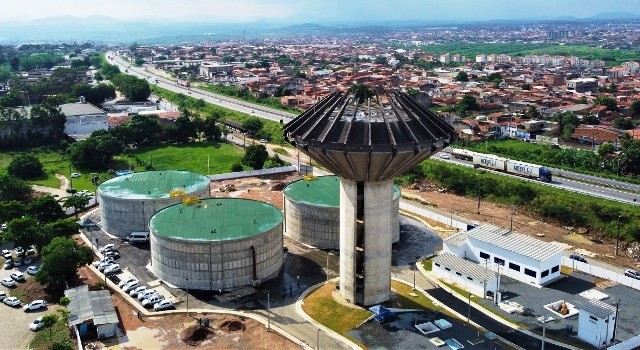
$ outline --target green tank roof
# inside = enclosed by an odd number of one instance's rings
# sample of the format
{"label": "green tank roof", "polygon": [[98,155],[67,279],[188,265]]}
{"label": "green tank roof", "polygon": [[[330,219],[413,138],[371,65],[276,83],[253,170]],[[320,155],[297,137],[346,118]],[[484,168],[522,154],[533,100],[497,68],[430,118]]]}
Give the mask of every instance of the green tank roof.
{"label": "green tank roof", "polygon": [[[340,178],[337,176],[322,176],[310,181],[300,180],[290,183],[284,190],[284,194],[289,198],[294,201],[311,205],[330,207],[339,207],[340,203]],[[400,197],[400,189],[394,185],[393,195],[393,199]]]}
{"label": "green tank roof", "polygon": [[165,208],[154,215],[150,221],[150,228],[157,235],[164,238],[199,241],[240,239],[257,235],[272,229],[282,222],[283,216],[279,209],[270,204],[254,200],[234,198],[214,198],[203,200],[195,205],[185,205],[181,203]]}
{"label": "green tank roof", "polygon": [[98,189],[100,193],[106,196],[129,199],[153,199],[168,198],[170,190],[184,189],[185,193],[188,194],[206,187],[210,183],[210,179],[203,175],[193,172],[168,170],[166,171],[156,171],[140,172],[119,176],[104,182],[100,185]]}

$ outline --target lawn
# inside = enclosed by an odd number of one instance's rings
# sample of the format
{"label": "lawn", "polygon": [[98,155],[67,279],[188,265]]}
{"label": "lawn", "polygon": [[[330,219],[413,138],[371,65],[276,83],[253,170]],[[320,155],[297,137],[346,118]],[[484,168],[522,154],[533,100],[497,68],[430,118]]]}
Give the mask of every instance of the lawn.
{"label": "lawn", "polygon": [[53,342],[71,342],[69,330],[65,322],[59,319],[57,323],[50,329],[43,329],[37,332],[32,340],[29,345],[29,349],[42,350],[48,349]]}
{"label": "lawn", "polygon": [[[424,309],[434,311],[447,312],[439,306],[437,306],[428,298],[421,292],[412,290],[412,286],[396,281],[392,280],[391,284],[392,288],[397,294],[397,301],[401,308],[410,309]],[[418,296],[411,296],[410,293],[413,293]],[[389,306],[392,307],[398,307],[396,306]]]}
{"label": "lawn", "polygon": [[[230,172],[231,166],[235,163],[240,163],[244,154],[242,149],[226,143],[218,142],[200,142],[196,143],[158,147],[140,147],[129,154],[118,157],[122,161],[126,161],[134,167],[136,171],[143,171],[146,165],[150,165],[157,170],[183,170],[192,171],[203,174],[216,174]],[[209,162],[209,169],[207,165]]]}

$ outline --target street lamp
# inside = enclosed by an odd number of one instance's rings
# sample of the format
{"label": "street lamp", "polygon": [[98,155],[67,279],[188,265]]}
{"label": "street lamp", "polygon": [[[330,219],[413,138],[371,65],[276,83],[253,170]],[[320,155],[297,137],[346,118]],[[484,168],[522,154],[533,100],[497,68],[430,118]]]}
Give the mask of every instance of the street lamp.
{"label": "street lamp", "polygon": [[618,256],[619,246],[620,227],[620,221],[621,217],[620,214],[617,218],[617,229],[616,244],[615,255]]}
{"label": "street lamp", "polygon": [[471,324],[470,323],[470,318],[471,302],[471,298],[473,297],[471,292],[469,291],[468,290],[469,295],[468,296],[468,306],[467,321],[467,325]]}
{"label": "street lamp", "polygon": [[190,279],[186,278],[186,300],[187,316],[189,316],[189,280]]}
{"label": "street lamp", "polygon": [[271,321],[270,322],[271,317],[270,310],[270,293],[267,293],[267,302],[268,320],[268,327],[267,331],[269,332],[271,331],[270,327]]}
{"label": "street lamp", "polygon": [[417,262],[412,265],[413,275],[413,289],[411,290],[416,290],[416,266]]}
{"label": "street lamp", "polygon": [[550,322],[554,320],[554,318],[546,316],[541,316],[537,318],[543,325],[542,340],[541,350],[544,350],[546,333],[546,323]]}
{"label": "street lamp", "polygon": [[321,349],[319,348],[320,340],[320,333],[321,329],[319,327],[317,330],[316,346],[316,350],[317,350]]}
{"label": "street lamp", "polygon": [[329,273],[330,275],[329,264],[329,257],[330,253],[331,252],[327,251],[326,260],[326,271],[327,283],[328,283],[330,278]]}

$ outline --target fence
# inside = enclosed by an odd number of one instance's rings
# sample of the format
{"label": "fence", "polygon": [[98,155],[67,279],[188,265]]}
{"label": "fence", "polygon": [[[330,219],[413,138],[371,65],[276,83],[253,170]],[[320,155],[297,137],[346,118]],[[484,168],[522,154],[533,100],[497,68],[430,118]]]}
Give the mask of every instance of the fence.
{"label": "fence", "polygon": [[598,266],[592,265],[575,260],[568,257],[564,256],[562,260],[563,265],[578,271],[615,282],[619,284],[627,286],[640,291],[640,280],[635,279],[613,271]]}
{"label": "fence", "polygon": [[461,231],[467,231],[469,225],[465,222],[460,221],[454,218],[452,214],[440,213],[415,206],[410,204],[405,201],[401,200],[400,205],[400,209],[407,211],[450,226],[456,228]]}
{"label": "fence", "polygon": [[209,175],[209,178],[213,181],[223,180],[248,177],[266,175],[291,172],[297,171],[297,166],[284,166],[286,167],[281,167],[265,169],[238,172],[224,173],[226,174]]}

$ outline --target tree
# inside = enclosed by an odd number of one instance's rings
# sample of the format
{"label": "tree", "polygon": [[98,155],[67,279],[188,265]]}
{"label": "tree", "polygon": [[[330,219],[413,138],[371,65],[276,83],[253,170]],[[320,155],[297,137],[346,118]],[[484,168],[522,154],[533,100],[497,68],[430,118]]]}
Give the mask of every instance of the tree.
{"label": "tree", "polygon": [[588,103],[588,101],[586,97],[581,97],[575,102],[578,104],[584,104]]}
{"label": "tree", "polygon": [[10,80],[13,75],[13,73],[9,67],[5,66],[0,66],[0,83],[5,83]]}
{"label": "tree", "polygon": [[14,219],[22,217],[26,211],[25,205],[21,202],[13,200],[11,201],[0,201],[0,222],[8,222]]}
{"label": "tree", "polygon": [[610,143],[608,142],[604,142],[599,146],[598,151],[597,151],[600,156],[603,157],[614,152],[615,151],[615,147]]}
{"label": "tree", "polygon": [[630,111],[631,115],[634,119],[636,118],[640,118],[640,100],[635,100],[631,103],[630,107]]}
{"label": "tree", "polygon": [[48,223],[42,227],[45,237],[45,242],[49,242],[57,237],[69,237],[73,235],[78,233],[80,226],[77,221],[77,219],[69,218],[64,218],[66,219],[61,219],[54,222]]}
{"label": "tree", "polygon": [[466,82],[470,81],[469,80],[469,78],[466,72],[462,71],[461,71],[456,75],[455,80],[455,81]]}
{"label": "tree", "polygon": [[55,342],[49,346],[48,350],[71,350],[75,349],[74,345],[70,342],[66,341],[58,341],[56,342]]}
{"label": "tree", "polygon": [[583,116],[582,121],[584,124],[591,125],[598,125],[600,122],[598,118],[595,114],[591,113],[590,113]]}
{"label": "tree", "polygon": [[59,303],[61,306],[66,307],[69,305],[71,300],[67,297],[65,296],[60,298]]}
{"label": "tree", "polygon": [[606,96],[598,96],[594,101],[594,105],[599,105],[607,107],[608,110],[612,111],[616,111],[617,109],[617,102],[614,98]]}
{"label": "tree", "polygon": [[44,243],[44,236],[40,229],[38,221],[35,218],[28,216],[12,220],[8,223],[6,232],[4,234],[5,241],[12,241],[15,247],[19,246],[26,247],[32,244],[36,245],[38,249],[42,247]]}
{"label": "tree", "polygon": [[462,112],[465,112],[473,110],[479,110],[480,108],[479,104],[478,104],[476,99],[473,95],[465,94],[462,99],[458,102],[458,110]]}
{"label": "tree", "polygon": [[221,135],[221,131],[219,126],[217,124],[217,119],[212,115],[206,117],[202,122],[200,130],[208,140],[219,139]]}
{"label": "tree", "polygon": [[266,162],[264,167],[267,168],[271,168],[282,167],[288,165],[288,163],[284,161],[283,161],[277,154],[272,157],[268,158],[267,162]]}
{"label": "tree", "polygon": [[264,122],[259,118],[255,117],[251,117],[246,119],[242,122],[242,127],[249,135],[254,136],[258,134],[262,129],[264,125]]}
{"label": "tree", "polygon": [[150,88],[148,83],[145,79],[141,79],[134,76],[123,74],[116,74],[111,80],[116,89],[122,93],[126,97],[130,100],[135,101],[143,101],[147,100],[151,93]]}
{"label": "tree", "polygon": [[240,172],[244,170],[242,164],[238,163],[234,163],[231,168],[231,171],[234,172]]}
{"label": "tree", "polygon": [[623,117],[619,117],[621,118],[614,119],[613,122],[613,126],[618,129],[628,130],[636,128],[632,120],[627,119]]}
{"label": "tree", "polygon": [[535,105],[529,105],[529,106],[526,112],[525,113],[525,118],[530,119],[536,119],[540,118],[540,113]]}
{"label": "tree", "polygon": [[388,60],[387,57],[382,56],[380,57],[376,57],[376,59],[374,61],[375,64],[387,65],[388,64]]}
{"label": "tree", "polygon": [[531,90],[531,85],[527,83],[525,83],[521,86],[522,90]]}
{"label": "tree", "polygon": [[263,145],[251,145],[246,148],[244,156],[242,160],[242,163],[253,168],[254,170],[258,170],[263,168],[265,162],[269,156],[265,146]]}
{"label": "tree", "polygon": [[67,282],[76,277],[77,269],[89,263],[93,260],[93,253],[90,247],[82,246],[78,246],[73,240],[62,237],[55,238],[46,246],[42,250],[43,261],[40,269],[36,275],[36,280],[41,283],[46,285],[52,291],[59,291],[64,289]]}
{"label": "tree", "polygon": [[18,154],[10,163],[7,169],[8,173],[12,175],[23,179],[34,178],[40,176],[44,174],[43,170],[43,166],[39,159],[35,156],[31,154]]}
{"label": "tree", "polygon": [[12,175],[8,174],[2,174],[0,177],[0,200],[7,201],[15,200],[19,201],[23,201],[30,195],[32,191],[31,186],[27,182]]}
{"label": "tree", "polygon": [[363,84],[353,84],[350,89],[350,91],[358,101],[358,103],[364,103],[367,99],[372,98],[374,94],[373,90],[367,86]]}
{"label": "tree", "polygon": [[58,220],[64,218],[65,214],[57,200],[51,195],[45,195],[39,197],[32,201],[27,205],[26,209],[29,215],[37,219],[40,224],[44,224]]}
{"label": "tree", "polygon": [[73,208],[76,218],[78,217],[78,212],[83,209],[88,205],[89,201],[89,197],[84,195],[73,195],[66,198],[63,205],[66,208]]}
{"label": "tree", "polygon": [[52,330],[53,326],[58,322],[58,315],[54,313],[50,314],[49,314],[42,316],[42,322],[44,326],[44,327],[49,329],[49,339],[51,342]]}

